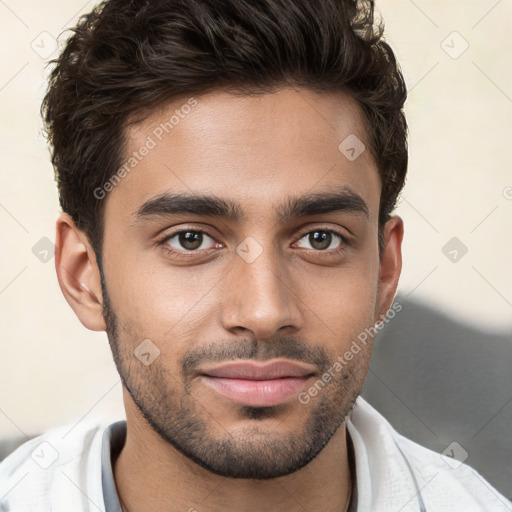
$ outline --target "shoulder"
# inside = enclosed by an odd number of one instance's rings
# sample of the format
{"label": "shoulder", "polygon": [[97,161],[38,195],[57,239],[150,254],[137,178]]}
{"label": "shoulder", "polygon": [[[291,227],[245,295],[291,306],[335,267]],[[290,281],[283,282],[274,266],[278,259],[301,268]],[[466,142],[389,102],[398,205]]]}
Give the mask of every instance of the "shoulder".
{"label": "shoulder", "polygon": [[19,511],[60,510],[59,502],[63,503],[70,495],[85,489],[92,494],[91,498],[101,499],[98,505],[102,507],[102,501],[97,488],[97,483],[101,492],[101,451],[102,437],[106,427],[96,423],[82,421],[77,424],[69,424],[53,428],[44,434],[24,443],[0,463],[0,512]]}
{"label": "shoulder", "polygon": [[394,432],[397,443],[407,458],[417,478],[423,482],[425,486],[424,495],[427,500],[441,507],[441,510],[447,510],[456,504],[467,503],[465,510],[507,512],[512,512],[512,503],[497,490],[481,475],[474,469],[462,461],[468,456],[463,448],[456,442],[450,443],[443,455],[422,446],[399,434]]}
{"label": "shoulder", "polygon": [[[371,495],[379,497],[383,504],[404,507],[403,512],[422,509],[433,512],[460,510],[467,512],[492,511],[499,512],[512,512],[512,504],[476,471],[456,458],[462,458],[456,445],[444,455],[437,453],[414,442],[398,433],[382,415],[363,399],[359,396],[347,426],[353,439],[355,436],[356,464],[360,463],[366,471],[366,477]],[[358,458],[356,442],[364,456]]]}

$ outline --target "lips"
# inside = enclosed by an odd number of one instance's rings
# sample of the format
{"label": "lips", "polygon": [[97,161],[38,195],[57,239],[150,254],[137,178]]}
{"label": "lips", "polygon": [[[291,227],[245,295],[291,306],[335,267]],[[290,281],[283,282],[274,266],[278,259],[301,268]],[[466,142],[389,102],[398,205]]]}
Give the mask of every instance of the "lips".
{"label": "lips", "polygon": [[239,404],[259,407],[276,405],[290,399],[302,389],[315,372],[315,367],[304,363],[281,360],[267,363],[251,362],[230,362],[216,367],[204,368],[200,370],[201,380],[207,385],[221,395]]}
{"label": "lips", "polygon": [[238,362],[234,361],[219,366],[201,370],[200,373],[210,376],[234,379],[259,380],[269,380],[290,377],[303,377],[315,373],[315,367],[302,363],[287,361],[273,361],[269,363],[247,362]]}

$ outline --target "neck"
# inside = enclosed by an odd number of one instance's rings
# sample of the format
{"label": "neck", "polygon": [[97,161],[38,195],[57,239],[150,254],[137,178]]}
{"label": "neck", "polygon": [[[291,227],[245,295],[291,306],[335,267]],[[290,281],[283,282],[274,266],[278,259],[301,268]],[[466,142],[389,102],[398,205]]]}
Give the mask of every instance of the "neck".
{"label": "neck", "polygon": [[157,435],[142,418],[131,417],[127,414],[127,437],[126,442],[113,467],[117,489],[125,512],[140,512],[151,510],[166,512],[198,511],[211,512],[222,510],[228,512],[258,512],[262,510],[271,510],[283,512],[296,511],[298,507],[305,510],[321,510],[327,512],[338,512],[347,510],[351,492],[351,480],[347,449],[346,426],[344,422],[319,455],[303,468],[289,475],[268,480],[234,479],[213,474],[190,460]]}

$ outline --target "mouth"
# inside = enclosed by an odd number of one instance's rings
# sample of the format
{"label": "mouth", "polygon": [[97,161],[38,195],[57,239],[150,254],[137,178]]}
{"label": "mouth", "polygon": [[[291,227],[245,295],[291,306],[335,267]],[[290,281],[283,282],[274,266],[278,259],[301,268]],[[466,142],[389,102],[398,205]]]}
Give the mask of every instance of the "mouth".
{"label": "mouth", "polygon": [[277,405],[291,398],[301,391],[315,374],[315,367],[303,363],[281,360],[268,363],[246,362],[231,362],[217,367],[204,369],[200,371],[201,380],[207,385],[221,395],[239,404],[257,407],[265,407]]}

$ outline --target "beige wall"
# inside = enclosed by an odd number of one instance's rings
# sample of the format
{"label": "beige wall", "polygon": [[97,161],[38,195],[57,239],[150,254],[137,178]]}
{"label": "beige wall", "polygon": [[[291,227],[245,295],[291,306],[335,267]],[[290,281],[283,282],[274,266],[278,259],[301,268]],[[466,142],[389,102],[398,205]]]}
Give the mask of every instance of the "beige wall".
{"label": "beige wall", "polygon": [[[404,266],[400,291],[410,297],[424,300],[467,322],[490,329],[511,331],[512,321],[511,221],[512,217],[512,58],[512,2],[487,1],[381,0],[376,3],[385,18],[390,45],[397,51],[410,91],[406,109],[410,130],[410,174],[397,212],[405,219]],[[44,236],[54,241],[54,224],[58,211],[58,202],[45,140],[40,134],[41,124],[38,113],[45,86],[44,55],[52,50],[53,38],[95,4],[74,0],[9,0],[0,3],[1,31],[0,59],[1,151],[0,221],[3,241],[0,256],[0,436],[39,432],[64,422],[77,421],[86,415],[108,421],[122,416],[121,387],[104,333],[91,333],[81,326],[62,296],[55,276],[54,261],[41,262],[31,250]],[[441,250],[452,237],[458,237],[468,248],[467,254],[454,264]],[[467,51],[457,56],[466,43],[452,31],[457,31],[469,44]]]}

